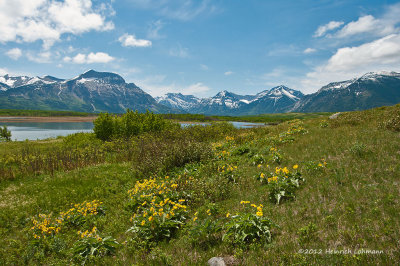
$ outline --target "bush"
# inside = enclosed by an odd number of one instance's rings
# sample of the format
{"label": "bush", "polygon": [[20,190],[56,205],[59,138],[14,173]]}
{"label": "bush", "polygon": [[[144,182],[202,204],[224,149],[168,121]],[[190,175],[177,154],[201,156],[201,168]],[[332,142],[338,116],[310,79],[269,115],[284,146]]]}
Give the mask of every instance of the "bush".
{"label": "bush", "polygon": [[4,127],[0,127],[0,141],[11,141],[11,131],[8,130],[7,126],[2,126]]}
{"label": "bush", "polygon": [[104,141],[109,140],[113,137],[114,133],[114,124],[115,117],[112,116],[107,113],[101,113],[98,118],[94,120],[94,129],[93,129],[96,136],[98,138]]}
{"label": "bush", "polygon": [[246,209],[246,205],[253,207],[257,214],[247,212],[241,213],[237,215],[230,216],[229,212],[226,216],[231,219],[224,227],[226,231],[223,236],[223,240],[229,242],[242,248],[248,248],[248,245],[260,241],[265,244],[271,243],[272,237],[270,227],[274,225],[272,221],[263,215],[262,205],[258,206],[247,201],[243,201],[240,203],[244,205]]}
{"label": "bush", "polygon": [[128,109],[126,113],[121,116],[113,116],[107,113],[100,114],[98,118],[94,122],[94,130],[96,137],[104,141],[109,140],[113,138],[123,138],[127,139],[145,132],[160,132],[168,128],[178,127],[178,125],[166,120],[160,115],[155,114],[147,111],[146,113],[140,113],[137,111],[132,111]]}

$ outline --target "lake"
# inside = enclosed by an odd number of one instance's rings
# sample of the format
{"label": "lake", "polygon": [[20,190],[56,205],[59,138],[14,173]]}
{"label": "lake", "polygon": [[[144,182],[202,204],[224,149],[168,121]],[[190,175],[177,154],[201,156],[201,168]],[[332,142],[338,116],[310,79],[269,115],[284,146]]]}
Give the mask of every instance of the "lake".
{"label": "lake", "polygon": [[[66,136],[74,133],[83,132],[92,132],[93,128],[93,122],[0,122],[0,126],[7,126],[10,131],[12,135],[12,140],[22,141],[27,139],[30,140],[37,140],[50,138],[54,138],[58,136]],[[260,123],[238,122],[230,122],[237,128],[248,128],[264,126],[264,124]],[[184,127],[194,125],[196,125],[192,123],[180,123]],[[198,123],[201,125],[207,125],[207,123]]]}

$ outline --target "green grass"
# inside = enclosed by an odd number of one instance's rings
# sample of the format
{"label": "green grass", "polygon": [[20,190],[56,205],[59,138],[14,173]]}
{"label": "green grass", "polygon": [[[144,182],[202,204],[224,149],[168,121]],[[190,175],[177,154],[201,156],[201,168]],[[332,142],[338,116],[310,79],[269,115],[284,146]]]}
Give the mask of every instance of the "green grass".
{"label": "green grass", "polygon": [[275,124],[295,119],[305,119],[327,117],[333,113],[321,112],[319,113],[289,113],[267,114],[254,115],[236,116],[210,116],[199,114],[163,114],[164,118],[171,119],[179,121],[195,121],[200,122],[223,121],[228,121],[247,122],[260,123]]}
{"label": "green grass", "polygon": [[[105,143],[94,141],[93,136],[82,134],[55,141],[0,143],[0,158],[25,154],[57,154],[74,150],[101,149],[105,155],[101,161],[69,156],[70,166],[52,171],[32,171],[27,166],[26,171],[11,178],[3,178],[0,182],[0,264],[66,264],[83,262],[72,254],[71,248],[78,239],[77,230],[90,229],[88,224],[76,227],[66,227],[55,240],[47,245],[34,242],[30,228],[32,224],[31,219],[40,213],[55,215],[70,208],[71,204],[97,199],[103,202],[106,215],[92,218],[89,224],[96,225],[103,236],[111,236],[121,243],[114,255],[90,258],[88,264],[189,265],[204,265],[210,257],[221,256],[241,265],[337,265],[397,265],[400,260],[398,241],[400,237],[399,218],[400,138],[393,119],[400,111],[400,105],[357,112],[344,113],[335,120],[328,120],[324,116],[302,120],[302,126],[309,132],[290,135],[292,142],[281,141],[279,135],[289,129],[290,122],[271,127],[238,130],[227,126],[197,127],[154,135],[140,136],[129,141],[130,145],[120,141]],[[127,191],[135,186],[136,181],[146,178],[169,175],[172,179],[180,175],[184,182],[178,184],[177,193],[187,200],[188,211],[185,223],[171,239],[149,243],[126,232],[132,225],[130,218],[133,214]],[[197,211],[200,222],[210,219],[224,223],[230,219],[225,217],[227,212],[233,214],[246,212],[241,200],[264,205],[263,214],[279,226],[271,226],[272,241],[266,245],[258,241],[241,245],[221,240],[224,230],[202,234],[195,242],[189,233],[194,227],[193,219]],[[269,200],[269,184],[261,184],[256,177],[280,167],[292,168],[296,163],[305,181],[295,192],[296,198],[277,205]],[[383,254],[329,254],[349,249],[353,251],[363,249],[383,251]],[[234,182],[217,168],[225,164],[238,166],[233,172]],[[281,165],[269,160],[270,147],[276,147],[282,157]],[[218,159],[210,152],[213,145],[219,153],[225,150],[231,154]],[[258,168],[255,158],[262,158],[266,161]],[[322,158],[327,162],[326,167],[317,167]],[[85,163],[76,164],[73,160],[89,160]],[[205,214],[208,209],[212,210],[212,216]]]}
{"label": "green grass", "polygon": [[[170,119],[178,121],[201,122],[226,121],[248,122],[259,123],[275,124],[295,119],[301,119],[320,118],[328,116],[333,113],[320,112],[318,113],[288,113],[270,114],[266,114],[242,116],[210,116],[199,114],[161,114],[166,119]],[[96,113],[91,113],[68,111],[59,111],[39,110],[5,109],[0,109],[0,116],[17,116],[40,117],[51,117],[74,116],[90,116],[99,115]]]}

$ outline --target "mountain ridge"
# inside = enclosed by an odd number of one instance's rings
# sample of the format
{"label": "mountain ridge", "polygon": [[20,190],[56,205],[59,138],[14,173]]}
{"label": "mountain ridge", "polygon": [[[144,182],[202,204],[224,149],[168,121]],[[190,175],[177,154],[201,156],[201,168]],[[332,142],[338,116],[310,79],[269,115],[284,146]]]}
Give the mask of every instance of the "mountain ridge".
{"label": "mountain ridge", "polygon": [[128,109],[137,110],[141,112],[148,110],[158,113],[196,113],[208,115],[255,115],[265,113],[303,112],[330,112],[360,110],[386,105],[392,105],[400,102],[400,73],[394,72],[369,72],[359,77],[339,82],[332,82],[320,88],[317,92],[305,95],[300,91],[294,90],[282,85],[264,90],[254,95],[241,95],[225,90],[219,92],[211,97],[201,98],[191,95],[184,95],[180,93],[167,93],[166,95],[154,98],[133,83],[127,83],[120,75],[110,72],[98,72],[94,70],[89,70],[71,79],[62,79],[48,75],[40,77],[16,76],[5,75],[0,77],[0,109],[27,109],[62,110],[92,112],[108,112],[121,113]]}

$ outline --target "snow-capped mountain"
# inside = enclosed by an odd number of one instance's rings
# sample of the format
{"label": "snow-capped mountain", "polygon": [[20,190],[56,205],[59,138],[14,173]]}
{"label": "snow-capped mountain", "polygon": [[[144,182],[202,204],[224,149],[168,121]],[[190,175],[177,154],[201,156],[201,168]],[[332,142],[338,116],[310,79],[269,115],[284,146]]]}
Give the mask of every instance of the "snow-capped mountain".
{"label": "snow-capped mountain", "polygon": [[117,113],[125,112],[127,108],[143,112],[147,110],[160,113],[179,113],[184,112],[211,115],[252,115],[266,113],[279,113],[291,111],[300,112],[330,112],[360,110],[381,106],[400,103],[400,73],[394,72],[370,72],[360,77],[345,81],[331,83],[323,87],[315,93],[308,95],[281,85],[261,92],[255,95],[240,95],[227,91],[222,91],[212,97],[206,98],[198,98],[192,95],[183,95],[179,93],[169,93],[162,97],[154,98],[142,90],[133,83],[127,83],[119,74],[90,70],[74,78],[65,80],[50,76],[37,77],[0,75],[0,108],[9,109],[71,110],[89,112],[101,112],[105,111]]}
{"label": "snow-capped mountain", "polygon": [[172,94],[170,93],[162,97],[155,98],[161,104],[191,113],[198,113],[212,115],[242,115],[249,114],[272,113],[284,111],[293,105],[293,103],[301,99],[303,95],[300,91],[292,90],[282,85],[253,95],[240,95],[224,90],[212,97],[199,99],[192,95]]}
{"label": "snow-capped mountain", "polygon": [[190,110],[190,109],[195,107],[196,106],[200,103],[201,99],[196,97],[192,95],[183,95],[180,93],[167,93],[166,95],[154,98],[159,103],[168,107],[185,111]]}
{"label": "snow-capped mountain", "polygon": [[295,104],[291,110],[291,111],[302,112],[332,112],[341,111],[362,110],[385,105],[392,105],[400,102],[400,73],[394,72],[369,72],[360,77],[345,81],[337,82],[333,82],[323,87],[315,93],[306,96]]}
{"label": "snow-capped mountain", "polygon": [[0,85],[5,88],[0,91],[0,104],[1,108],[12,109],[32,109],[55,110],[69,110],[91,112],[98,112],[105,111],[118,113],[125,112],[126,108],[142,111],[150,110],[156,112],[172,112],[169,108],[159,104],[148,94],[132,83],[126,83],[122,77],[114,73],[102,72],[98,72],[90,70],[72,79],[64,80],[49,76],[41,77],[12,77],[6,76],[2,77]]}

